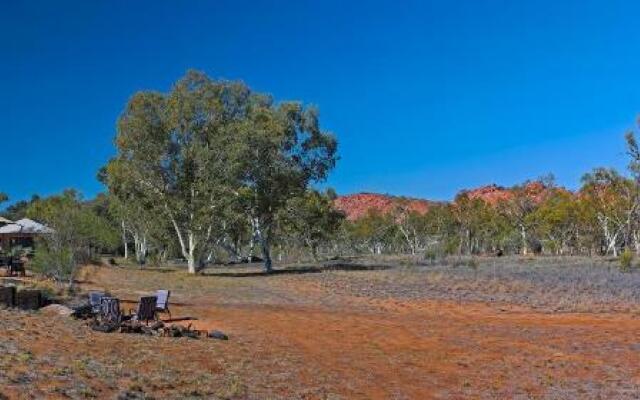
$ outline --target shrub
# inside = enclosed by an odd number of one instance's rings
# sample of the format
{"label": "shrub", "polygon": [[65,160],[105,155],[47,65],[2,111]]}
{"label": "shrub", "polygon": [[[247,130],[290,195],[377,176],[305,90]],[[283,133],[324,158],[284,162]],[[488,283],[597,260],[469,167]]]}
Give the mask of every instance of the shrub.
{"label": "shrub", "polygon": [[620,266],[620,270],[624,272],[627,272],[631,270],[634,258],[634,254],[629,249],[625,249],[623,253],[621,254],[619,258]]}
{"label": "shrub", "polygon": [[71,283],[76,272],[77,264],[72,250],[67,247],[46,247],[44,243],[36,251],[31,267],[33,271],[53,279],[57,282],[67,282]]}
{"label": "shrub", "polygon": [[426,250],[424,254],[424,260],[427,264],[431,265],[435,265],[438,259],[438,255],[436,251],[432,249],[428,250]]}

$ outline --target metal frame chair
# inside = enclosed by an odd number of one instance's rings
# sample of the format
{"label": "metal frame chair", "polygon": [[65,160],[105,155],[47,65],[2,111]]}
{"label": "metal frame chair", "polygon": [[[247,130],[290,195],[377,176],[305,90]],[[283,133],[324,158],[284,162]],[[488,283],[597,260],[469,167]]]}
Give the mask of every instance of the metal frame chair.
{"label": "metal frame chair", "polygon": [[156,304],[157,300],[157,296],[144,296],[141,297],[136,311],[130,310],[131,319],[139,321],[143,321],[148,325],[149,321],[153,321],[157,320]]}
{"label": "metal frame chair", "polygon": [[157,312],[162,313],[167,313],[171,320],[171,313],[169,307],[169,300],[171,292],[168,290],[161,289],[156,291],[157,302],[155,307]]}

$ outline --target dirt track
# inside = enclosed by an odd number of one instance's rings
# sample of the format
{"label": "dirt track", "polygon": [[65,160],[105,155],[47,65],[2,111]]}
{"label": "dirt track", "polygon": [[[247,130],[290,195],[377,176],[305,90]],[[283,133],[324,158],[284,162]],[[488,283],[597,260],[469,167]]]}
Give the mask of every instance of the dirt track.
{"label": "dirt track", "polygon": [[[412,399],[449,398],[636,398],[640,392],[640,320],[629,314],[560,314],[533,312],[524,308],[445,301],[410,301],[395,299],[377,299],[333,293],[316,284],[314,276],[295,276],[236,278],[185,277],[179,273],[160,273],[101,269],[91,275],[84,286],[106,288],[124,298],[133,298],[158,285],[174,288],[174,315],[198,315],[197,328],[224,330],[231,338],[228,342],[142,337],[81,331],[84,339],[66,337],[58,341],[39,340],[21,341],[19,345],[36,355],[60,352],[60,360],[70,360],[89,354],[107,365],[145,348],[141,376],[134,380],[141,390],[157,397],[176,397],[190,388],[211,385],[215,398],[313,398]],[[162,362],[185,372],[199,372],[200,386],[192,380],[178,381],[168,386],[150,383],[148,378],[159,377]],[[131,383],[129,378],[117,374],[109,380],[93,377],[98,397],[113,395]],[[222,392],[214,386],[221,381],[242,388]],[[7,395],[19,393],[8,386]],[[42,380],[42,387],[52,384]],[[42,317],[31,315],[32,321]]]}

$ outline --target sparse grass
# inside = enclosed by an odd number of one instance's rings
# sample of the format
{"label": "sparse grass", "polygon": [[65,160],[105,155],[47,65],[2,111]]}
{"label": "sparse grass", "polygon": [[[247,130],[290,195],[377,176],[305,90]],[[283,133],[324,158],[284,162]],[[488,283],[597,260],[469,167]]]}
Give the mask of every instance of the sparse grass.
{"label": "sparse grass", "polygon": [[435,265],[425,265],[419,259],[411,258],[413,265],[406,266],[409,261],[400,262],[389,258],[378,262],[398,266],[394,269],[360,272],[324,272],[320,278],[324,288],[340,293],[349,293],[376,298],[398,298],[407,300],[434,299],[522,305],[548,311],[581,312],[640,311],[640,273],[623,273],[612,261],[605,259],[570,257],[540,257],[462,258],[455,257]]}

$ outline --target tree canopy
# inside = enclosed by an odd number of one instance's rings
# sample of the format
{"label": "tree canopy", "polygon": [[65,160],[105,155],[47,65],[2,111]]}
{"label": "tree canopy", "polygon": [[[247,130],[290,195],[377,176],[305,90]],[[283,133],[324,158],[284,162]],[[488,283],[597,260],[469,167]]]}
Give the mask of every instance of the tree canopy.
{"label": "tree canopy", "polygon": [[105,179],[111,194],[127,205],[125,211],[127,223],[138,220],[157,222],[157,218],[164,218],[172,225],[183,256],[188,262],[190,272],[194,273],[203,266],[207,255],[227,230],[229,210],[243,209],[255,238],[262,246],[266,269],[271,270],[270,243],[273,239],[275,216],[290,198],[303,194],[309,183],[323,180],[335,163],[337,145],[334,137],[320,129],[317,111],[296,102],[275,103],[270,96],[254,92],[241,82],[214,80],[199,71],[189,71],[168,93],[138,92],[131,98],[119,120],[116,138],[117,155],[105,168]]}

